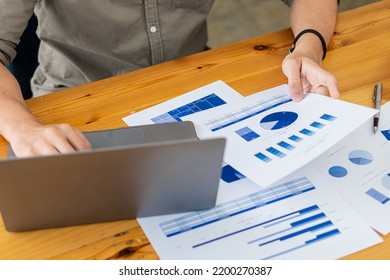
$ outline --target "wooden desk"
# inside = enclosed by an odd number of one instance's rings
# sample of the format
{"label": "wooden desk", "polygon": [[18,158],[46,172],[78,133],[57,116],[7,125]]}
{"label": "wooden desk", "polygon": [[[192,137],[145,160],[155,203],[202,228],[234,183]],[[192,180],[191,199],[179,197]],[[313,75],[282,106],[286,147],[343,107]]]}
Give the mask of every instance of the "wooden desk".
{"label": "wooden desk", "polygon": [[[222,80],[244,95],[249,95],[287,82],[281,70],[281,63],[293,38],[291,30],[283,30],[227,46],[127,74],[103,80],[30,100],[28,104],[34,114],[44,123],[70,123],[81,130],[87,131],[125,126],[121,118],[217,80]],[[384,85],[383,103],[390,100],[390,0],[386,0],[340,14],[335,34],[323,66],[338,78],[341,92],[341,99],[368,106],[373,106],[371,99],[373,87],[376,82],[381,81]],[[0,259],[159,259],[136,220],[122,221],[19,233],[6,232],[0,220]],[[390,259],[390,235],[387,235],[384,243],[346,257],[344,259]],[[4,156],[6,152],[6,142],[0,136],[0,155]]]}

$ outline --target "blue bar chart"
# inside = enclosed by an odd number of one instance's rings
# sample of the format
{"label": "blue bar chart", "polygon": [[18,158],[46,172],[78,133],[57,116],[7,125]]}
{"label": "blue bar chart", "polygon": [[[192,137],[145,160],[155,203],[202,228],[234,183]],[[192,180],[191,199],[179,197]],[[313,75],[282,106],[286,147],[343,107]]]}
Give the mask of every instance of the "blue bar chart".
{"label": "blue bar chart", "polygon": [[370,188],[370,189],[366,191],[366,194],[375,200],[382,204],[385,204],[389,202],[390,200],[390,198],[385,195],[377,190],[373,188]]}
{"label": "blue bar chart", "polygon": [[298,143],[302,141],[303,139],[301,137],[294,135],[291,136],[287,139],[289,139],[293,141]]}
{"label": "blue bar chart", "polygon": [[221,98],[215,94],[211,94],[204,97],[169,111],[163,114],[157,116],[151,119],[155,123],[159,123],[176,122],[181,121],[181,117],[183,117],[198,112],[217,107],[227,103]]}
{"label": "blue bar chart", "polygon": [[299,132],[302,134],[307,136],[311,136],[315,134],[315,132],[311,130],[305,128],[305,129],[300,130]]}
{"label": "blue bar chart", "polygon": [[272,161],[273,160],[264,154],[262,153],[258,153],[254,155],[261,160],[266,163],[268,163]]}
{"label": "blue bar chart", "polygon": [[[261,218],[253,219],[253,223],[244,223],[239,227],[232,228],[230,231],[210,232],[198,241],[194,240],[191,246],[192,250],[202,249],[206,250],[211,246],[219,246],[220,242],[224,244],[237,239],[241,240],[252,250],[258,250],[260,259],[277,259],[287,253],[307,247],[341,234],[341,231],[335,223],[317,203],[295,208],[287,208],[276,215],[267,215]],[[204,229],[205,232],[210,225],[242,215],[257,217],[256,213],[262,213],[261,209],[307,193],[316,189],[306,177],[298,179],[233,200],[219,205],[213,209],[189,214],[160,223],[160,228],[167,238],[173,238],[191,231]]]}
{"label": "blue bar chart", "polygon": [[320,129],[324,127],[325,125],[322,123],[316,121],[310,124],[311,127],[312,125],[312,127]]}
{"label": "blue bar chart", "polygon": [[248,142],[249,142],[256,139],[260,137],[260,135],[248,127],[245,127],[235,131],[238,135]]}
{"label": "blue bar chart", "polygon": [[280,158],[282,158],[286,156],[286,154],[280,151],[273,147],[270,147],[266,149],[267,151],[276,156]]}
{"label": "blue bar chart", "polygon": [[289,213],[283,217],[278,218],[278,219],[265,222],[262,226],[269,229],[278,226],[278,229],[271,233],[249,241],[248,244],[255,244],[265,250],[272,250],[274,243],[282,243],[291,241],[298,238],[300,241],[298,245],[286,246],[288,247],[284,250],[277,251],[263,259],[271,259],[312,244],[341,233],[339,229],[334,224],[321,210],[317,205],[312,205],[312,206]]}
{"label": "blue bar chart", "polygon": [[284,141],[282,141],[278,143],[279,146],[283,148],[291,151],[291,150],[295,149],[295,146],[292,145]]}
{"label": "blue bar chart", "polygon": [[337,117],[327,114],[323,114],[320,118],[327,121],[331,121],[331,122],[337,119]]}
{"label": "blue bar chart", "polygon": [[308,191],[314,190],[314,187],[307,178],[303,177],[292,181],[259,191],[250,195],[246,196],[221,204],[210,210],[196,212],[171,220],[166,221],[160,224],[161,229],[167,237],[173,236],[179,234],[201,227],[205,226],[212,223],[253,210],[292,197]]}

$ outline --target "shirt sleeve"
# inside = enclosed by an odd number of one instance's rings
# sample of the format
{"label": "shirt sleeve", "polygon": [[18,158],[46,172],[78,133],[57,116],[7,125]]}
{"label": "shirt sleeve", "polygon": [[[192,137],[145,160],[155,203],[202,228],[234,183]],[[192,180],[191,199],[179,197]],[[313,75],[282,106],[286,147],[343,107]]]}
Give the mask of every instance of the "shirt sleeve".
{"label": "shirt sleeve", "polygon": [[34,8],[38,0],[21,0],[17,1],[13,0],[2,0],[0,3],[0,61],[3,65],[8,66],[12,61],[16,55],[15,47],[19,42],[21,36],[27,25],[29,20],[33,13]]}

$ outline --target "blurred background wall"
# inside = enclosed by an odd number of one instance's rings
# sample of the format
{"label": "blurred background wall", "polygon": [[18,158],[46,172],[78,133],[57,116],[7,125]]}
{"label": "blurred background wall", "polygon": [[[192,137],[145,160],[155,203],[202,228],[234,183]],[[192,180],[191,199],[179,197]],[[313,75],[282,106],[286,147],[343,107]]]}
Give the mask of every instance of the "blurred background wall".
{"label": "blurred background wall", "polygon": [[[216,0],[211,12],[208,23],[209,27],[209,45],[211,48],[242,40],[289,27],[289,8],[280,0]],[[339,11],[340,12],[379,1],[377,0],[341,0]]]}

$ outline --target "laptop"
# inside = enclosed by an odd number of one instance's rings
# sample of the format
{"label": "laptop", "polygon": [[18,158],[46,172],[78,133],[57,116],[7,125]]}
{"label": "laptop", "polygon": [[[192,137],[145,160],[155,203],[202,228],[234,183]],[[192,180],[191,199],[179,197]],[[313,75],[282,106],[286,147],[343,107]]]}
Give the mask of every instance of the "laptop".
{"label": "laptop", "polygon": [[5,227],[9,231],[23,231],[101,222],[208,209],[215,206],[221,172],[225,142],[224,138],[200,140],[196,137],[195,128],[191,122],[178,122],[174,123],[148,125],[84,133],[92,144],[93,150],[65,154],[24,158],[19,159],[11,156],[7,159],[0,160],[0,208]]}

